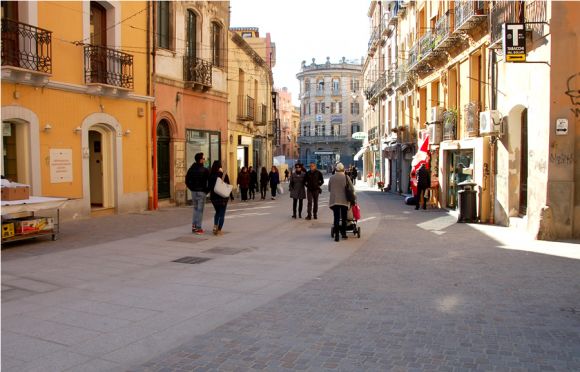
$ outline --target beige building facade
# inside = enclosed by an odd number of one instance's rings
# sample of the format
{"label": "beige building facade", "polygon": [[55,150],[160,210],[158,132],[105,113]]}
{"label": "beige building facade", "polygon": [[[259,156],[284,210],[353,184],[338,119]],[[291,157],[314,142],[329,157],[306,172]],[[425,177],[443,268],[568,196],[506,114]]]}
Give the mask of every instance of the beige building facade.
{"label": "beige building facade", "polygon": [[[371,22],[380,40],[369,44],[369,60],[380,45],[384,50],[376,63],[384,75],[369,75],[367,103],[380,106],[385,119],[377,119],[384,128],[385,181],[394,185],[390,190],[402,193],[410,192],[408,179],[412,157],[400,150],[411,147],[414,153],[425,136],[429,136],[430,163],[439,207],[457,210],[462,181],[473,182],[477,191],[476,212],[477,220],[483,223],[517,226],[528,231],[531,236],[542,239],[562,239],[580,236],[580,202],[578,160],[579,155],[578,124],[578,43],[571,40],[578,31],[580,3],[540,1],[372,1],[369,12]],[[507,61],[518,57],[506,56],[502,31],[506,23],[521,27],[520,40],[525,46],[526,63]]]}
{"label": "beige building facade", "polygon": [[[228,76],[229,82],[228,86],[229,96],[228,125],[227,159],[226,168],[232,182],[236,186],[238,173],[242,167],[253,166],[257,171],[264,166],[269,170],[272,164],[273,150],[275,134],[273,77],[270,62],[275,59],[264,59],[260,54],[269,56],[274,54],[275,50],[271,48],[270,52],[266,53],[267,45],[272,45],[268,38],[260,38],[258,28],[232,28],[229,32],[230,42],[228,52]],[[261,45],[259,53],[251,45]]]}

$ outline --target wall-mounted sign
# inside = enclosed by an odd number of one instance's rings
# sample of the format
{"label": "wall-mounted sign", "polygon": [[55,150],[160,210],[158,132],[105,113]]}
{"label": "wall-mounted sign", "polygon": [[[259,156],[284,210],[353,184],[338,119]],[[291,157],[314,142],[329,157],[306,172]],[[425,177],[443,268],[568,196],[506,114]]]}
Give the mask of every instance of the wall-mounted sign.
{"label": "wall-mounted sign", "polygon": [[568,120],[563,118],[561,119],[557,119],[556,122],[556,135],[564,135],[568,134]]}
{"label": "wall-mounted sign", "polygon": [[320,122],[324,120],[323,115],[319,114],[318,113],[315,117],[316,121],[319,122]]}
{"label": "wall-mounted sign", "polygon": [[72,160],[72,149],[50,149],[50,171],[51,183],[64,183],[73,181]]}
{"label": "wall-mounted sign", "polygon": [[352,134],[352,138],[355,139],[359,140],[363,140],[367,138],[367,133],[365,132],[356,132]]}
{"label": "wall-mounted sign", "polygon": [[503,49],[506,62],[526,62],[526,47],[525,24],[521,23],[505,23],[503,26]]}

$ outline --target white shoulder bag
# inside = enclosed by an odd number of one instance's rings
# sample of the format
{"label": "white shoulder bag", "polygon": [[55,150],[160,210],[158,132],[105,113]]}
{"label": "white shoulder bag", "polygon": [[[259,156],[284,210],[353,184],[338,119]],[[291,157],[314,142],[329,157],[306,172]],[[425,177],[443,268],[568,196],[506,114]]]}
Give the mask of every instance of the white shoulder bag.
{"label": "white shoulder bag", "polygon": [[214,192],[219,195],[225,198],[229,197],[232,191],[233,187],[232,185],[226,183],[219,177],[217,177],[214,189]]}

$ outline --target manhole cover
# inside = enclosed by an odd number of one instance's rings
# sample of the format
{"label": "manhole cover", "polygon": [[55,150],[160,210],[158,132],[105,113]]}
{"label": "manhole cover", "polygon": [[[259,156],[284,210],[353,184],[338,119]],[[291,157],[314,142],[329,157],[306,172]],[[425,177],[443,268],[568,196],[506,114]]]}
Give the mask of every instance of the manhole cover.
{"label": "manhole cover", "polygon": [[192,235],[186,235],[180,237],[168,240],[168,241],[172,241],[188,243],[195,243],[207,240],[207,238],[203,238],[198,236]]}
{"label": "manhole cover", "polygon": [[210,258],[201,257],[197,257],[187,256],[188,257],[183,257],[173,261],[172,262],[182,263],[191,264],[197,264],[202,263],[206,261],[210,260]]}
{"label": "manhole cover", "polygon": [[243,252],[249,251],[251,249],[245,248],[221,247],[215,247],[204,251],[202,252],[207,253],[215,254],[230,255],[234,255]]}

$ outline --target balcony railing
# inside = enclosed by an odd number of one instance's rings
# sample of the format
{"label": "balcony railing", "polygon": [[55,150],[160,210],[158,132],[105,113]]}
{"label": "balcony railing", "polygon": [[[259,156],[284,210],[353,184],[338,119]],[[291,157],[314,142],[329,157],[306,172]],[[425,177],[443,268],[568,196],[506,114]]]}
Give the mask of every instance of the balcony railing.
{"label": "balcony railing", "polygon": [[186,55],[184,58],[184,80],[187,85],[198,85],[204,88],[210,88],[212,85],[212,63],[196,57]]}
{"label": "balcony railing", "polygon": [[412,71],[416,66],[418,61],[419,51],[419,43],[415,42],[411,48],[409,49],[407,65],[409,71]]}
{"label": "balcony railing", "polygon": [[534,0],[532,1],[525,1],[525,7],[524,12],[525,22],[537,22],[539,23],[531,23],[527,25],[538,37],[542,37],[546,35],[545,30],[545,25],[539,22],[547,22],[547,0]]}
{"label": "balcony railing", "polygon": [[254,120],[255,116],[255,101],[252,97],[245,95],[238,95],[238,118],[242,120]]}
{"label": "balcony railing", "polygon": [[47,74],[52,74],[52,46],[51,42],[52,32],[34,26],[4,18],[1,21],[1,65],[21,68]]}
{"label": "balcony railing", "polygon": [[317,136],[300,136],[297,138],[297,142],[303,144],[325,143],[336,142],[343,142],[348,141],[351,137],[344,135],[325,135],[323,136],[319,135]]}
{"label": "balcony railing", "polygon": [[457,111],[445,111],[443,114],[443,140],[455,140],[457,131]]}
{"label": "balcony railing", "polygon": [[425,59],[430,55],[433,50],[434,44],[434,38],[432,32],[429,30],[420,38],[418,42],[419,46],[419,53],[418,60],[420,61]]}
{"label": "balcony railing", "polygon": [[102,84],[127,89],[133,89],[134,82],[133,63],[133,56],[129,54],[113,49],[95,45],[87,45],[84,47],[85,63],[85,82],[88,84]]}
{"label": "balcony railing", "polygon": [[509,0],[500,0],[495,2],[490,11],[490,43],[492,44],[501,43],[502,37],[502,25],[505,23],[514,23],[518,22],[517,2]]}
{"label": "balcony railing", "polygon": [[396,89],[402,86],[407,82],[408,78],[408,74],[407,67],[404,63],[400,63],[397,68],[395,72],[395,81],[394,85]]}
{"label": "balcony railing", "polygon": [[372,100],[378,97],[382,94],[386,87],[386,77],[385,73],[381,73],[377,79],[370,88],[369,91],[370,99]]}
{"label": "balcony railing", "polygon": [[389,88],[395,86],[396,80],[396,66],[395,64],[391,64],[388,69],[386,75],[386,87]]}
{"label": "balcony railing", "polygon": [[372,28],[374,29],[373,30],[369,39],[368,46],[368,48],[369,52],[374,51],[376,45],[375,42],[380,38],[381,28],[380,26],[376,26]]}
{"label": "balcony railing", "polygon": [[452,14],[454,17],[454,13],[448,11],[440,17],[437,21],[435,25],[433,45],[433,52],[440,52],[445,50],[455,43],[459,36],[453,33],[453,29]]}
{"label": "balcony railing", "polygon": [[455,16],[454,23],[454,28],[456,31],[463,30],[467,30],[472,28],[484,20],[487,15],[485,13],[485,2],[480,0],[463,0],[455,3],[455,8],[454,12]]}

